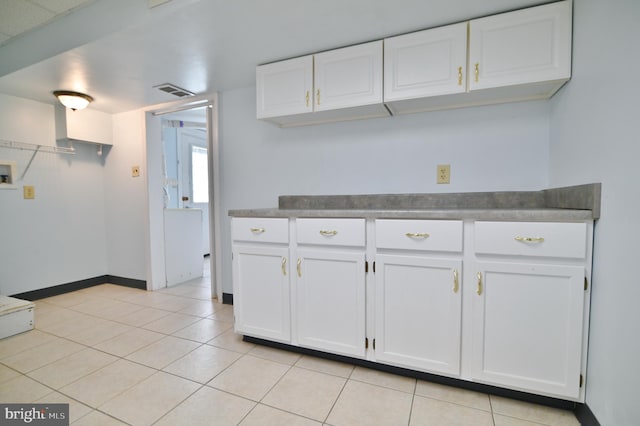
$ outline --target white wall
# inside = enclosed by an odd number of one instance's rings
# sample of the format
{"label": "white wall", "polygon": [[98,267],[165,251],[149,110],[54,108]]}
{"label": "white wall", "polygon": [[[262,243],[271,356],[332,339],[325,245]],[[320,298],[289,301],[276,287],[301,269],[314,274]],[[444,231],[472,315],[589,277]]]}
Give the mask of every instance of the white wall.
{"label": "white wall", "polygon": [[[547,187],[550,102],[531,102],[415,114],[395,117],[284,129],[255,120],[255,87],[221,93],[221,167],[222,197],[223,291],[231,294],[229,217],[225,217],[229,209],[245,208],[276,207],[279,194],[350,194],[373,193],[454,192],[509,190],[537,190]],[[451,164],[451,185],[436,185],[436,164]]]}
{"label": "white wall", "polygon": [[640,381],[640,338],[639,279],[634,267],[638,262],[640,227],[638,216],[640,209],[640,142],[638,128],[640,90],[636,78],[640,65],[638,25],[640,21],[640,3],[636,0],[620,0],[605,2],[597,0],[574,1],[574,42],[573,75],[570,83],[553,101],[551,129],[550,182],[554,186],[590,182],[602,182],[603,197],[601,219],[596,223],[589,353],[586,395],[587,403],[603,426],[637,425],[640,421],[637,385]]}
{"label": "white wall", "polygon": [[[18,180],[18,190],[0,190],[0,294],[11,295],[107,274],[105,234],[104,181],[102,159],[97,156],[95,146],[76,143],[76,155],[38,153],[23,180]],[[21,142],[55,146],[54,106],[0,94],[0,138]],[[24,172],[33,152],[0,148],[0,159],[16,161],[18,177]],[[35,200],[23,200],[22,185],[33,185],[35,189]]]}
{"label": "white wall", "polygon": [[[96,145],[75,143],[76,155],[38,153],[23,180],[18,181],[18,190],[0,190],[0,294],[15,294],[105,275],[113,275],[126,278],[146,280],[146,205],[144,112],[131,112],[114,115],[114,146],[105,149],[103,157],[98,157]],[[55,146],[54,106],[0,94],[0,138],[14,141]],[[18,176],[22,174],[34,152],[0,148],[0,160],[16,160]],[[34,200],[23,200],[22,185],[34,185],[36,196]],[[132,165],[142,165],[142,178],[131,178]]]}
{"label": "white wall", "polygon": [[[146,232],[147,224],[146,173],[144,112],[134,111],[114,115],[114,144],[106,157],[104,172],[105,176],[105,204],[107,257],[109,274],[120,277],[142,280],[146,280]],[[131,177],[131,166],[140,166],[140,177]]]}

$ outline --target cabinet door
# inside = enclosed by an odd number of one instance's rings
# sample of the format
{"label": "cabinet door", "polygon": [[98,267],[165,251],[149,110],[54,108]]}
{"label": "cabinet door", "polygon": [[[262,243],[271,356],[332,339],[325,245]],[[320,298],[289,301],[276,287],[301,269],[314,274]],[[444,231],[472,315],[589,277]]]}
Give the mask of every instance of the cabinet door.
{"label": "cabinet door", "polygon": [[289,280],[288,247],[261,247],[235,246],[233,252],[234,313],[235,317],[235,331],[256,337],[285,342],[291,342],[290,323],[290,291]]}
{"label": "cabinet door", "polygon": [[384,40],[384,102],[465,92],[466,88],[467,22],[390,38]]}
{"label": "cabinet door", "polygon": [[469,58],[469,88],[472,90],[570,78],[571,66],[572,5],[570,0],[478,19],[470,21]]}
{"label": "cabinet door", "polygon": [[365,353],[365,257],[364,252],[358,253],[343,251],[299,248],[297,258],[297,273],[296,277],[298,342],[302,346],[350,356],[363,357]]}
{"label": "cabinet door", "polygon": [[487,383],[558,397],[578,398],[579,393],[582,350],[585,269],[581,267],[522,263],[518,264],[481,262],[474,269],[477,282],[467,288],[473,293],[473,379]]}
{"label": "cabinet door", "polygon": [[271,117],[293,115],[313,111],[313,55],[297,58],[256,67],[257,113],[258,119]]}
{"label": "cabinet door", "polygon": [[396,255],[376,255],[375,286],[376,290],[375,329],[375,355],[378,360],[405,367],[458,376],[460,369],[461,308],[461,261]]}
{"label": "cabinet door", "polygon": [[382,75],[383,41],[377,41],[369,43],[325,52],[314,56],[314,63],[315,111],[321,111],[381,103],[383,99],[382,84],[383,84]]}

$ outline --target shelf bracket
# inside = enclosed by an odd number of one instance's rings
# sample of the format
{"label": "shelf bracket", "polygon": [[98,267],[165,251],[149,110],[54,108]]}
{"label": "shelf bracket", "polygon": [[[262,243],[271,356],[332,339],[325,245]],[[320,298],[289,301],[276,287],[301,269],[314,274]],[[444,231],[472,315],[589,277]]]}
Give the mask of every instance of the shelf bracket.
{"label": "shelf bracket", "polygon": [[37,146],[34,151],[31,157],[22,174],[20,178],[20,180],[23,180],[31,165],[37,153],[39,152],[40,146]]}

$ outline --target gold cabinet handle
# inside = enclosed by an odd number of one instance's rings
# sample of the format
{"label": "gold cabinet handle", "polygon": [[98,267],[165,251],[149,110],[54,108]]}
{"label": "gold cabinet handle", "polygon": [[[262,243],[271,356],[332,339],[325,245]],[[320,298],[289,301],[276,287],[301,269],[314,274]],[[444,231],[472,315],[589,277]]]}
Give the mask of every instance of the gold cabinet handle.
{"label": "gold cabinet handle", "polygon": [[265,229],[263,228],[250,228],[250,231],[255,234],[260,234],[265,232]]}
{"label": "gold cabinet handle", "polygon": [[454,269],[453,274],[453,292],[456,293],[458,292],[459,286],[459,280],[458,273],[457,269]]}
{"label": "gold cabinet handle", "polygon": [[338,234],[337,230],[320,230],[319,233],[324,236],[333,236]]}
{"label": "gold cabinet handle", "polygon": [[283,275],[285,276],[287,275],[286,268],[287,261],[286,257],[283,257],[282,259],[281,266]]}
{"label": "gold cabinet handle", "polygon": [[476,63],[474,67],[475,81],[476,82],[480,81],[479,80],[479,63]]}
{"label": "gold cabinet handle", "polygon": [[481,295],[483,290],[482,275],[482,274],[483,273],[479,272],[477,274],[477,287],[476,291],[477,295]]}
{"label": "gold cabinet handle", "polygon": [[458,85],[461,86],[462,86],[462,81],[463,77],[462,70],[462,66],[458,67]]}
{"label": "gold cabinet handle", "polygon": [[302,260],[303,259],[299,258],[297,260],[297,266],[296,266],[298,277],[301,277],[301,264]]}
{"label": "gold cabinet handle", "polygon": [[305,96],[306,103],[306,107],[309,107],[310,96],[310,92],[308,89],[306,92],[306,98]]}
{"label": "gold cabinet handle", "polygon": [[426,233],[415,233],[407,232],[405,235],[410,238],[414,238],[416,239],[420,238],[424,239],[429,238],[430,234]]}
{"label": "gold cabinet handle", "polygon": [[317,89],[316,93],[316,97],[317,105],[320,105],[320,89]]}
{"label": "gold cabinet handle", "polygon": [[514,239],[517,241],[527,243],[541,243],[545,241],[546,240],[542,237],[528,237],[516,236]]}

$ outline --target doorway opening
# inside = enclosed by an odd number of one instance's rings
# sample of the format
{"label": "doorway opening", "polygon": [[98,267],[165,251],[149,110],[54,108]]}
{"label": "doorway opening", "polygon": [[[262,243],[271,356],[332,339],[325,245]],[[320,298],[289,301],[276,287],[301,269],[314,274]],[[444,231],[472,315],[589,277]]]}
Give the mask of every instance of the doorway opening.
{"label": "doorway opening", "polygon": [[155,290],[209,277],[211,282],[211,296],[222,301],[221,276],[221,258],[219,236],[220,222],[218,185],[217,96],[211,101],[205,100],[198,102],[196,106],[173,104],[173,109],[157,110],[147,114],[147,140],[148,196],[149,206],[148,289]]}

